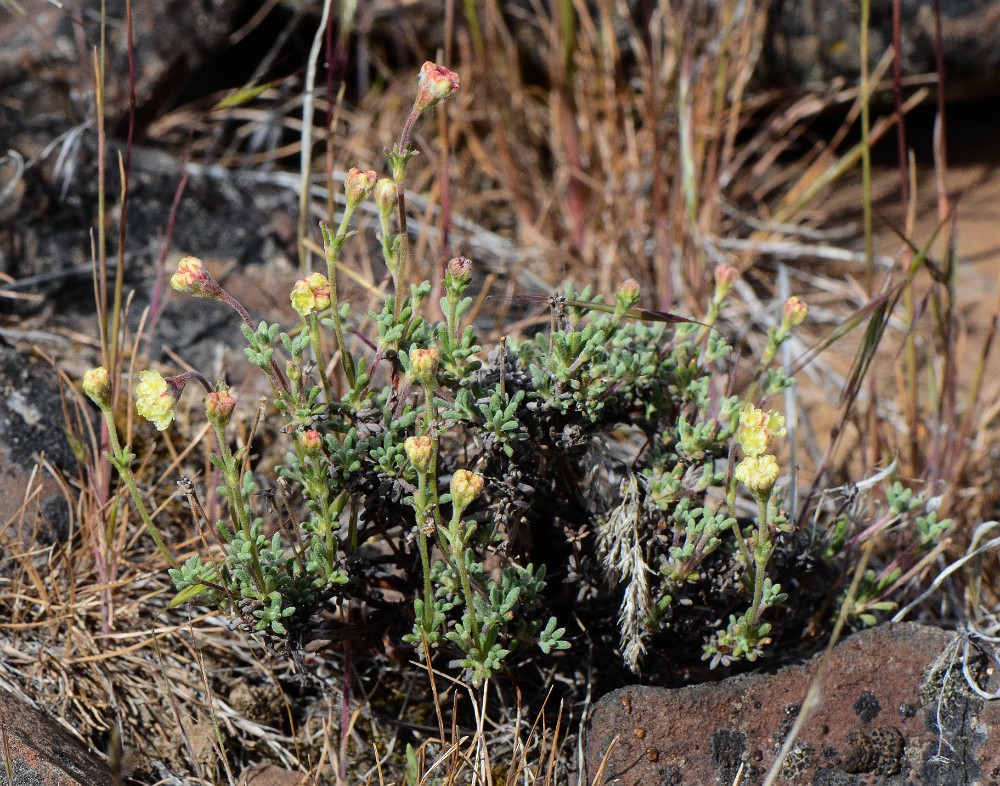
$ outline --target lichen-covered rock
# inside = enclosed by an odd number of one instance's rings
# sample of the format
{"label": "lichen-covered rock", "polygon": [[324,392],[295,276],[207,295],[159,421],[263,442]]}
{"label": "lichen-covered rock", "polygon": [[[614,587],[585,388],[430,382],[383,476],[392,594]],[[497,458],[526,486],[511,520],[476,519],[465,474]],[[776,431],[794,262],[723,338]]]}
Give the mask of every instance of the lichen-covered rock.
{"label": "lichen-covered rock", "polygon": [[[602,783],[629,786],[652,784],[735,784],[762,784],[800,713],[811,685],[819,677],[819,698],[781,766],[777,783],[832,784],[933,784],[953,786],[995,782],[991,773],[1000,773],[1000,738],[996,737],[1000,711],[967,688],[951,633],[912,623],[889,624],[851,636],[834,648],[826,662],[820,654],[804,665],[787,667],[775,673],[741,676],[718,683],[673,690],[637,686],[618,690],[601,699],[593,713],[586,747],[587,775],[581,782],[590,783],[604,764]],[[970,663],[975,674],[983,664]]]}

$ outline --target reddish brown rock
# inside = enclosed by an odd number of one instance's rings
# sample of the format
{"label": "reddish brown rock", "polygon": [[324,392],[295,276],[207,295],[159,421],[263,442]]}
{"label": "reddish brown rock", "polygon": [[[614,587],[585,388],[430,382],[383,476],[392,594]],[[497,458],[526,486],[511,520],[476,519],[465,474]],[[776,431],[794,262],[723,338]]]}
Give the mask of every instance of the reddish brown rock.
{"label": "reddish brown rock", "polygon": [[[1000,782],[1000,743],[995,736],[1000,708],[979,699],[964,683],[960,658],[950,646],[955,638],[946,631],[911,623],[889,624],[851,636],[836,647],[823,667],[821,655],[803,665],[784,668],[775,673],[741,676],[718,683],[673,690],[638,686],[617,690],[599,701],[592,718],[587,744],[588,777],[582,782],[591,783],[604,761],[603,783],[623,786],[673,784],[735,784],[742,767],[741,785],[763,783],[799,713],[808,691],[822,668],[820,695],[782,767],[776,783],[824,786],[863,786],[869,784],[994,784]],[[974,674],[983,664],[971,663]]]}
{"label": "reddish brown rock", "polygon": [[43,714],[29,707],[11,694],[0,690],[0,727],[4,735],[2,742],[3,763],[0,770],[5,773],[3,783],[7,782],[6,766],[11,766],[11,783],[42,786],[110,786],[112,779],[110,770],[92,753],[60,726]]}

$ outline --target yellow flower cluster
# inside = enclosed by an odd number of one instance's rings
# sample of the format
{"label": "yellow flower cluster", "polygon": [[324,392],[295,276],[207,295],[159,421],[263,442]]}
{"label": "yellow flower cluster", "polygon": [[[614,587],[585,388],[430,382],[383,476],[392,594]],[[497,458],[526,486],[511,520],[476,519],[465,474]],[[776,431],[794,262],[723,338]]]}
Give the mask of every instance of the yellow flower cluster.
{"label": "yellow flower cluster", "polygon": [[735,478],[745,485],[756,495],[769,496],[779,475],[779,467],[774,455],[765,455],[748,457],[738,464],[735,470]]}
{"label": "yellow flower cluster", "polygon": [[784,436],[786,432],[784,417],[775,411],[766,412],[748,403],[740,413],[736,438],[747,457],[735,468],[735,476],[737,480],[747,486],[756,497],[769,497],[779,474],[778,463],[773,455],[765,455],[766,450],[774,439]]}
{"label": "yellow flower cluster", "polygon": [[299,279],[293,287],[290,298],[293,309],[303,318],[310,314],[320,312],[330,305],[330,285],[326,276],[318,272],[314,272],[305,278]]}
{"label": "yellow flower cluster", "polygon": [[465,469],[458,469],[453,475],[450,487],[453,504],[462,511],[481,494],[485,481],[483,476]]}
{"label": "yellow flower cluster", "polygon": [[156,370],[146,370],[140,373],[140,381],[136,388],[136,404],[138,413],[144,418],[152,422],[158,431],[162,431],[169,427],[174,417],[175,398],[172,390],[164,378]]}
{"label": "yellow flower cluster", "polygon": [[774,411],[766,412],[748,403],[740,413],[736,438],[746,455],[752,457],[762,455],[773,440],[785,435],[785,421],[782,415]]}

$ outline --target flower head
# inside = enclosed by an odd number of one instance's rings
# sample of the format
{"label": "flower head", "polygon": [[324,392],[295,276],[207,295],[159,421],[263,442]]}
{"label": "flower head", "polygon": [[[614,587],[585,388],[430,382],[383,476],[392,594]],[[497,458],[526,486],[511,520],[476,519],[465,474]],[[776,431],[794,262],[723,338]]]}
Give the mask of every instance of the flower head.
{"label": "flower head", "polygon": [[303,432],[299,438],[299,443],[303,453],[307,456],[313,457],[318,456],[322,449],[323,445],[322,435],[316,430],[311,429]]}
{"label": "flower head", "polygon": [[319,312],[330,305],[330,286],[327,277],[317,271],[304,278],[297,280],[293,287],[290,298],[293,309],[303,317]]}
{"label": "flower head", "polygon": [[445,286],[449,293],[454,293],[455,296],[460,296],[468,287],[471,281],[472,262],[468,259],[462,256],[451,258],[446,267],[445,274]]}
{"label": "flower head", "polygon": [[433,386],[436,381],[436,376],[439,359],[439,353],[437,349],[430,349],[412,348],[409,352],[410,371],[409,375],[413,382],[423,386]]}
{"label": "flower head", "polygon": [[192,256],[181,258],[178,264],[177,271],[170,277],[170,284],[173,289],[198,297],[203,297],[211,299],[222,299],[222,288],[214,278],[205,268],[201,260]]}
{"label": "flower head", "polygon": [[739,426],[736,433],[736,438],[747,457],[760,456],[766,450],[774,438],[782,437],[786,433],[784,417],[775,411],[765,412],[749,402],[741,411],[739,417]]}
{"label": "flower head", "polygon": [[391,178],[383,177],[377,181],[374,191],[374,198],[381,217],[386,220],[396,208],[398,201],[398,193],[396,184]]}
{"label": "flower head", "polygon": [[638,283],[632,278],[628,278],[621,283],[615,292],[616,301],[621,311],[627,311],[635,306],[639,301],[641,291]]}
{"label": "flower head", "polygon": [[349,170],[345,183],[345,190],[349,207],[356,206],[368,198],[375,186],[377,178],[377,173],[371,170],[364,170],[354,167]]}
{"label": "flower head", "polygon": [[237,403],[227,387],[223,387],[206,395],[204,402],[207,420],[216,426],[222,428],[227,426]]}
{"label": "flower head", "polygon": [[405,439],[403,446],[407,456],[411,463],[418,473],[423,474],[429,471],[433,457],[433,444],[429,435],[421,435],[419,436],[411,436]]}
{"label": "flower head", "polygon": [[715,269],[715,291],[713,297],[714,302],[720,303],[729,293],[732,289],[738,276],[738,271],[732,266],[725,263],[719,263]]}
{"label": "flower head", "polygon": [[481,494],[485,481],[483,476],[465,469],[459,469],[453,475],[450,488],[453,504],[459,511],[463,511]]}
{"label": "flower head", "polygon": [[808,313],[808,306],[797,297],[793,296],[786,301],[783,308],[783,313],[782,326],[786,331],[798,326],[804,321]]}
{"label": "flower head", "polygon": [[749,489],[753,495],[759,499],[766,499],[770,496],[779,474],[779,467],[776,459],[773,455],[748,456],[735,467],[735,478]]}
{"label": "flower head", "polygon": [[136,388],[136,404],[139,415],[153,423],[157,430],[163,431],[170,425],[174,417],[174,407],[180,390],[162,377],[160,373],[154,370],[145,370],[140,373],[140,381]]}
{"label": "flower head", "polygon": [[460,88],[460,79],[456,73],[446,68],[428,61],[424,63],[418,77],[418,90],[414,106],[415,110],[419,113],[443,101]]}
{"label": "flower head", "polygon": [[319,272],[313,272],[304,279],[312,289],[315,301],[315,306],[318,311],[322,311],[330,305],[330,285],[329,281],[325,275]]}
{"label": "flower head", "polygon": [[111,405],[111,384],[109,374],[105,367],[96,367],[85,372],[82,381],[82,387],[87,396],[103,410],[108,409]]}

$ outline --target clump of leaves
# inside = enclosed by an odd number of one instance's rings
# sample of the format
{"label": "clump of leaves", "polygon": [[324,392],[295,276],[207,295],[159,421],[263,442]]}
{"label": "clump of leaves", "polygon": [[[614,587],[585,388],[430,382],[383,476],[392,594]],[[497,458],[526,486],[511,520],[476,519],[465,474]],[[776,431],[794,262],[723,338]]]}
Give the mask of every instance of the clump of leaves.
{"label": "clump of leaves", "polygon": [[[776,554],[789,549],[794,528],[783,513],[777,459],[765,451],[784,434],[783,418],[762,406],[793,382],[773,362],[778,348],[807,315],[805,305],[791,298],[746,389],[731,391],[732,344],[715,326],[736,278],[735,269],[717,266],[714,292],[702,322],[641,308],[639,285],[623,281],[610,304],[588,290],[553,295],[551,329],[526,340],[503,340],[487,354],[467,317],[473,263],[460,256],[448,262],[438,311],[429,303],[430,283],[409,281],[405,191],[411,131],[420,114],[459,88],[458,76],[428,62],[421,71],[418,94],[398,144],[388,154],[389,177],[353,168],[346,180],[347,207],[336,230],[322,224],[327,273],[313,272],[296,282],[289,299],[301,322],[292,330],[253,321],[193,256],[182,260],[170,284],[183,293],[228,302],[243,321],[247,357],[271,382],[273,409],[292,445],[277,483],[282,505],[263,504],[244,448],[232,451],[225,431],[236,403],[228,389],[192,372],[165,380],[149,371],[136,404],[161,430],[171,425],[173,404],[192,378],[206,387],[205,413],[216,431],[227,518],[206,522],[191,483],[185,489],[199,525],[220,547],[176,565],[130,474],[131,453],[117,439],[111,409],[111,380],[103,368],[89,372],[83,388],[108,416],[113,460],[167,562],[181,602],[199,597],[229,610],[258,632],[301,646],[313,615],[334,605],[356,609],[355,619],[399,607],[412,610],[404,640],[417,648],[447,649],[474,684],[492,676],[517,652],[535,646],[545,655],[568,647],[564,625],[551,612],[550,569],[578,583],[578,597],[611,591],[620,601],[619,623],[624,660],[637,671],[650,636],[693,617],[710,663],[757,658],[772,639],[772,611],[789,593],[773,576]],[[337,300],[337,264],[358,205],[373,197],[380,217],[382,257],[394,284],[379,310],[368,312],[374,332],[362,342],[348,342],[361,317]],[[736,499],[741,487],[756,501],[756,517],[737,518]],[[944,524],[928,516],[916,520],[925,542],[938,537]],[[325,375],[335,354],[343,385]],[[901,491],[893,508],[910,504]]]}

